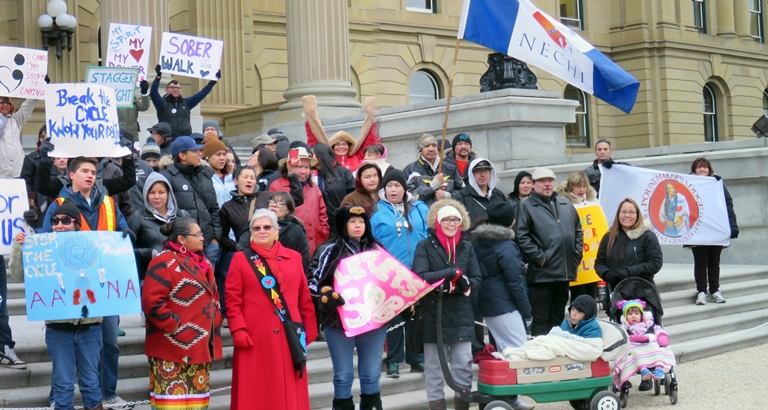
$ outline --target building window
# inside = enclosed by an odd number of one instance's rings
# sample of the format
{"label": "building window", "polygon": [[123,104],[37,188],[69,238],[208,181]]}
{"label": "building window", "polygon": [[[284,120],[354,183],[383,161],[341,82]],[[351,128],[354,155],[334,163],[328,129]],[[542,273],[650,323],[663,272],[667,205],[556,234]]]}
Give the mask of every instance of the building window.
{"label": "building window", "polygon": [[768,117],[768,90],[764,90],[763,95],[763,112],[766,117]]}
{"label": "building window", "polygon": [[715,93],[710,85],[705,85],[703,89],[703,108],[704,126],[705,142],[716,142],[719,140],[718,135],[718,124],[717,122],[718,110]]}
{"label": "building window", "polygon": [[706,19],[705,4],[704,0],[693,0],[693,11],[694,25],[700,33],[706,34]]}
{"label": "building window", "polygon": [[419,70],[414,73],[411,79],[409,87],[409,103],[412,104],[436,100],[441,98],[441,89],[439,81],[436,76],[429,72],[424,70]]}
{"label": "building window", "polygon": [[437,9],[436,4],[437,0],[406,0],[406,6],[407,10],[431,13],[437,13]]}
{"label": "building window", "polygon": [[751,35],[754,41],[762,43],[764,42],[763,20],[762,5],[762,0],[749,0],[750,24],[750,29]]}
{"label": "building window", "polygon": [[573,29],[579,30],[583,30],[582,11],[582,0],[560,0],[560,19],[561,23]]}
{"label": "building window", "polygon": [[570,85],[565,87],[564,95],[564,99],[568,99],[578,101],[579,105],[576,109],[575,115],[576,119],[575,123],[565,125],[566,143],[567,147],[580,148],[586,148],[590,147],[589,129],[588,100],[588,96],[582,91]]}

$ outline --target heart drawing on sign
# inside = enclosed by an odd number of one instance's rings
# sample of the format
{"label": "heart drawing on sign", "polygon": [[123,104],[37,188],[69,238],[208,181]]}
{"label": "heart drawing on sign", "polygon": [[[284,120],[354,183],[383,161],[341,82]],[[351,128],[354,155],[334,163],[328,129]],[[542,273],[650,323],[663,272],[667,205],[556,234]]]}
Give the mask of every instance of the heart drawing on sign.
{"label": "heart drawing on sign", "polygon": [[129,52],[136,62],[139,62],[143,55],[144,51],[143,49],[130,49]]}
{"label": "heart drawing on sign", "polygon": [[200,73],[203,78],[207,77],[210,73],[210,71],[201,70]]}

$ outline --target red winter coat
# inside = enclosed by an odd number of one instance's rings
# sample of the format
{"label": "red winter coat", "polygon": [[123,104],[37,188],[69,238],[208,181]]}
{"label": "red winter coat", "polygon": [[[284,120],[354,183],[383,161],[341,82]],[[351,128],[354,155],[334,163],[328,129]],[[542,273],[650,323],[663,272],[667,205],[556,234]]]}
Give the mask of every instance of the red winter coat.
{"label": "red winter coat", "polygon": [[[306,230],[307,240],[309,245],[310,257],[312,257],[317,247],[327,239],[330,231],[326,211],[326,206],[321,192],[316,185],[305,184],[303,188],[304,199],[304,203],[295,209],[294,216],[302,221]],[[275,192],[290,192],[290,186],[289,181],[285,178],[281,178],[272,182],[268,191]]]}
{"label": "red winter coat", "polygon": [[147,356],[177,363],[190,364],[199,364],[208,363],[222,358],[222,346],[221,331],[222,317],[219,304],[219,294],[215,284],[213,269],[208,264],[206,270],[193,263],[188,256],[171,251],[165,251],[150,261],[142,291],[142,308],[146,318],[146,329],[145,352]]}
{"label": "red winter coat", "polygon": [[[233,257],[226,280],[225,294],[229,326],[233,333],[239,329],[245,329],[255,345],[248,348],[235,347],[233,360],[231,410],[267,409],[296,410],[308,410],[310,405],[306,370],[301,379],[295,370],[282,323],[276,314],[273,302],[267,296],[259,280],[243,252],[237,252]],[[302,263],[302,255],[275,242],[279,267],[283,278],[281,290],[293,321],[301,321],[306,328],[308,345],[317,338],[317,327],[315,313]]]}
{"label": "red winter coat", "polygon": [[[354,173],[364,160],[365,154],[364,152],[367,147],[382,141],[378,135],[378,123],[373,123],[370,128],[360,148],[352,156],[336,156],[339,165],[343,166]],[[307,144],[312,147],[319,142],[311,130],[309,122],[305,122],[305,128],[307,136]],[[349,149],[353,150],[353,145],[350,145]]]}

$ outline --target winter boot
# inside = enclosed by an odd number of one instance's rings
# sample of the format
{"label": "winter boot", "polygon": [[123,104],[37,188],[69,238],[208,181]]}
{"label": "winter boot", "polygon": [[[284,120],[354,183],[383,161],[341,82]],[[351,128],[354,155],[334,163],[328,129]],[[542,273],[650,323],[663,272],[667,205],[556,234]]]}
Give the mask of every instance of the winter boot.
{"label": "winter boot", "polygon": [[430,410],[447,410],[447,404],[445,399],[439,399],[441,400],[431,401],[429,402]]}
{"label": "winter boot", "polygon": [[352,397],[344,399],[340,399],[334,398],[332,404],[332,410],[355,410],[355,405]]}
{"label": "winter boot", "polygon": [[104,410],[104,408],[102,404],[100,402],[96,407],[90,408],[85,407],[85,410]]}
{"label": "winter boot", "polygon": [[360,405],[360,410],[383,410],[380,392],[372,394],[361,394],[360,397],[361,398]]}
{"label": "winter boot", "polygon": [[461,398],[457,397],[454,400],[454,406],[455,410],[469,410],[469,403],[460,399]]}

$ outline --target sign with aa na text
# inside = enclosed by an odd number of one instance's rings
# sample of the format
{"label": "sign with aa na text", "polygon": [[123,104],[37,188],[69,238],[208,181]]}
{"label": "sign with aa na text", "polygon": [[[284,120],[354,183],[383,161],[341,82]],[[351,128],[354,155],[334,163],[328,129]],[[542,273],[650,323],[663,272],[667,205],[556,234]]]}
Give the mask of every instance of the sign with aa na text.
{"label": "sign with aa na text", "polygon": [[223,45],[223,41],[190,36],[175,33],[163,32],[162,45],[160,53],[161,66],[164,73],[211,80],[217,80],[216,75],[220,68]]}
{"label": "sign with aa na text", "polygon": [[431,285],[409,270],[394,257],[384,251],[366,251],[344,259],[339,264],[334,276],[334,288],[347,303],[337,308],[347,337],[352,337],[384,326],[393,318],[441,284],[443,280]]}
{"label": "sign with aa na text", "polygon": [[136,84],[139,77],[139,70],[136,68],[110,67],[89,66],[86,70],[86,74],[85,83],[94,84],[101,84],[113,88],[115,92],[116,104],[117,108],[132,108],[134,105],[134,96],[136,88]]}
{"label": "sign with aa na text", "polygon": [[139,81],[146,79],[150,53],[152,27],[127,24],[111,23],[107,49],[106,67],[120,67],[137,68],[139,71]]}
{"label": "sign with aa na text", "polygon": [[83,231],[28,235],[22,248],[27,317],[29,321],[58,320],[141,313],[141,293],[132,245],[129,238],[123,238],[121,232],[101,231]]}
{"label": "sign with aa na text", "polygon": [[595,262],[600,242],[602,238],[608,231],[608,223],[600,205],[591,205],[576,208],[580,218],[583,232],[583,252],[582,260],[578,268],[576,280],[570,283],[571,286],[579,285],[597,282],[601,280],[595,269]]}
{"label": "sign with aa na text", "polygon": [[621,202],[628,197],[637,202],[644,218],[649,219],[655,234],[662,245],[707,245],[730,246],[730,225],[725,200],[723,183],[718,178],[676,173],[617,164],[609,169],[600,168],[602,173],[600,195],[600,202],[607,215],[614,215]]}
{"label": "sign with aa na text", "polygon": [[44,80],[48,70],[48,53],[44,50],[0,46],[0,96],[44,100],[46,95],[46,84]]}
{"label": "sign with aa na text", "polygon": [[23,179],[0,179],[0,231],[2,240],[0,243],[0,255],[10,255],[12,242],[16,235],[21,232],[26,232],[29,230],[23,218],[23,213],[29,209],[28,197],[25,183]]}
{"label": "sign with aa na text", "polygon": [[119,145],[120,139],[120,129],[117,111],[115,92],[111,87],[94,84],[50,84],[46,96],[46,116],[47,134],[56,148],[49,154],[53,157],[72,158],[80,156],[93,157],[121,157],[131,154],[130,150]]}

